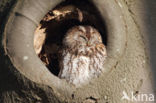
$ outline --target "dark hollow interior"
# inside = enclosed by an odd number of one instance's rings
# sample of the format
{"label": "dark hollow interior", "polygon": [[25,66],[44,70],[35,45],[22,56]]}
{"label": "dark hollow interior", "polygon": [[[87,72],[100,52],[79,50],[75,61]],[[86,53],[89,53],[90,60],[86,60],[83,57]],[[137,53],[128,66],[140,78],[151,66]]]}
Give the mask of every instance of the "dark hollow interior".
{"label": "dark hollow interior", "polygon": [[[41,28],[45,28],[46,30],[46,37],[45,44],[43,46],[51,44],[53,44],[57,45],[60,49],[62,45],[62,41],[64,37],[64,36],[69,28],[70,28],[77,25],[89,25],[95,27],[101,34],[103,41],[104,44],[107,45],[107,31],[106,27],[105,22],[101,17],[100,13],[94,5],[93,3],[89,2],[89,0],[66,0],[58,5],[53,9],[55,9],[68,5],[73,5],[78,8],[82,11],[86,12],[87,13],[83,15],[83,20],[81,23],[80,21],[76,19],[70,18],[70,14],[65,17],[66,18],[61,18],[59,21],[57,20],[43,21],[42,19],[41,24]],[[49,55],[50,61],[49,65],[47,65],[47,67],[53,74],[57,76],[59,72],[59,65],[58,56],[58,52],[56,52]],[[41,55],[45,53],[46,53],[44,49],[43,48],[40,54]],[[52,13],[51,15],[53,15]]]}

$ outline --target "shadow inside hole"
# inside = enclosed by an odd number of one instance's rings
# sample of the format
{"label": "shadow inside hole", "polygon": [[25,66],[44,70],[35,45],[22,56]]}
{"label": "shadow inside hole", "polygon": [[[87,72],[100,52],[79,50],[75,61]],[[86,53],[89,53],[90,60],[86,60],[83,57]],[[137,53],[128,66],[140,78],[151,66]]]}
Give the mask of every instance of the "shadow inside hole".
{"label": "shadow inside hole", "polygon": [[[92,26],[97,29],[100,33],[102,37],[103,41],[104,44],[107,45],[107,32],[104,20],[102,18],[99,11],[97,9],[89,0],[67,0],[58,5],[53,9],[57,10],[57,8],[60,8],[68,5],[72,5],[81,10],[83,15],[83,20],[81,23],[78,19],[69,17],[74,14],[70,13],[72,14],[68,14],[64,17],[63,17],[59,20],[54,19],[47,21],[42,20],[40,24],[41,24],[41,28],[45,28],[46,39],[41,52],[39,55],[42,57],[44,54],[48,54],[47,57],[49,61],[49,63],[47,66],[50,71],[55,75],[57,76],[59,72],[59,55],[60,57],[59,50],[61,49],[62,45],[62,41],[64,37],[65,33],[66,35],[67,30],[74,26],[79,25],[88,25]],[[51,53],[47,53],[47,50],[46,50],[49,45],[49,49],[50,48],[48,52],[52,52]],[[51,15],[52,16],[53,16],[52,12]],[[40,59],[44,62],[44,60]]]}

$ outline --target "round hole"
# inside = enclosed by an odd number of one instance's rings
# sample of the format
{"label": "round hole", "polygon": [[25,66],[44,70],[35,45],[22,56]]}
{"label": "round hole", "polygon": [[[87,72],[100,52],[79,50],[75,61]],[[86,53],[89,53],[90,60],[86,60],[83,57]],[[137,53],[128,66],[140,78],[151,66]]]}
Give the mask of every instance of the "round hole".
{"label": "round hole", "polygon": [[[124,51],[126,44],[126,31],[124,19],[121,11],[119,7],[115,1],[113,0],[104,0],[106,1],[98,0],[92,0],[92,3],[85,1],[79,0],[71,1],[73,0],[68,0],[64,2],[61,0],[50,0],[50,2],[46,2],[42,0],[38,0],[38,2],[37,2],[33,0],[26,0],[22,1],[19,1],[13,11],[10,15],[7,23],[5,29],[4,36],[4,40],[3,40],[5,51],[11,61],[13,65],[18,71],[29,79],[33,81],[38,83],[45,84],[53,88],[57,89],[57,91],[65,91],[60,93],[70,94],[69,95],[71,98],[72,93],[75,89],[75,88],[66,82],[60,79],[56,76],[54,75],[57,75],[59,71],[57,69],[56,72],[52,70],[53,74],[49,72],[49,71],[36,54],[34,48],[34,32],[39,23],[43,18],[46,13],[52,8],[54,8],[53,10],[60,7],[69,5],[73,5],[80,9],[80,11],[84,11],[89,12],[89,16],[86,15],[86,22],[78,22],[82,19],[77,20],[73,19],[65,20],[63,21],[71,21],[71,25],[73,22],[77,25],[78,25],[82,23],[82,25],[91,25],[98,29],[102,35],[104,44],[107,46],[107,50],[108,56],[105,64],[104,67],[106,72],[110,71],[112,67],[116,65],[118,58],[120,58],[124,52]],[[46,42],[47,44],[51,44],[51,40],[50,36],[55,36],[50,34],[48,35],[47,33]],[[66,31],[70,26],[63,26],[62,28],[64,33],[58,35],[63,37],[63,36]],[[87,9],[87,5],[88,5],[95,9]],[[96,17],[95,20],[89,19],[93,16],[92,15]],[[81,5],[85,5],[83,4],[87,4],[86,7],[81,7]],[[61,43],[61,39],[59,39],[60,41]],[[58,3],[63,2],[60,4]],[[65,27],[67,28],[63,29]]]}
{"label": "round hole", "polygon": [[61,3],[47,13],[41,21],[34,34],[34,47],[37,54],[42,61],[53,74],[57,76],[59,72],[59,50],[62,46],[62,41],[68,29],[72,28],[73,26],[80,25],[88,25],[92,26],[97,29],[100,33],[102,37],[103,41],[104,44],[107,45],[107,32],[104,19],[102,19],[100,14],[98,10],[93,3],[89,2],[89,0],[74,0],[76,1],[70,0],[66,0],[66,1]]}

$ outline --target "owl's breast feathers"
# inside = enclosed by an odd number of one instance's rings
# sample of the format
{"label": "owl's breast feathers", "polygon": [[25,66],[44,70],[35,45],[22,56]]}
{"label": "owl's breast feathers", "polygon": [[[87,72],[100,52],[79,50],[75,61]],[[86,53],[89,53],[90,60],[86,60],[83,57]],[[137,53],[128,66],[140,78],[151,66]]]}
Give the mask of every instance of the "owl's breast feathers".
{"label": "owl's breast feathers", "polygon": [[77,86],[77,87],[88,82],[92,77],[95,77],[99,75],[103,68],[103,64],[105,59],[106,59],[106,53],[105,46],[102,44],[98,44],[93,48],[86,48],[85,52],[82,50],[77,50],[77,52],[75,55],[75,51],[74,51],[67,49],[65,50],[64,48],[62,55],[62,62],[60,66],[61,67],[61,71],[59,75],[60,78],[64,78],[65,79],[71,83]]}

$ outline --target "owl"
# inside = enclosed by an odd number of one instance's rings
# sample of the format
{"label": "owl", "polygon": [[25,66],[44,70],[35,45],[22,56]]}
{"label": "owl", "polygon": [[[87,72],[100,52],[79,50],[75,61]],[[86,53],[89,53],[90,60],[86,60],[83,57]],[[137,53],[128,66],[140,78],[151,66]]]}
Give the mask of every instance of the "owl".
{"label": "owl", "polygon": [[96,29],[91,26],[83,26],[79,25],[81,26],[75,26],[68,30],[63,40],[63,46],[60,53],[61,53],[61,56],[59,64],[60,68],[60,71],[58,76],[62,79],[66,79],[69,83],[73,84],[77,87],[78,87],[89,82],[92,78],[97,77],[101,72],[103,68],[104,61],[106,60],[107,55],[105,46],[102,41],[102,38],[100,34]]}

